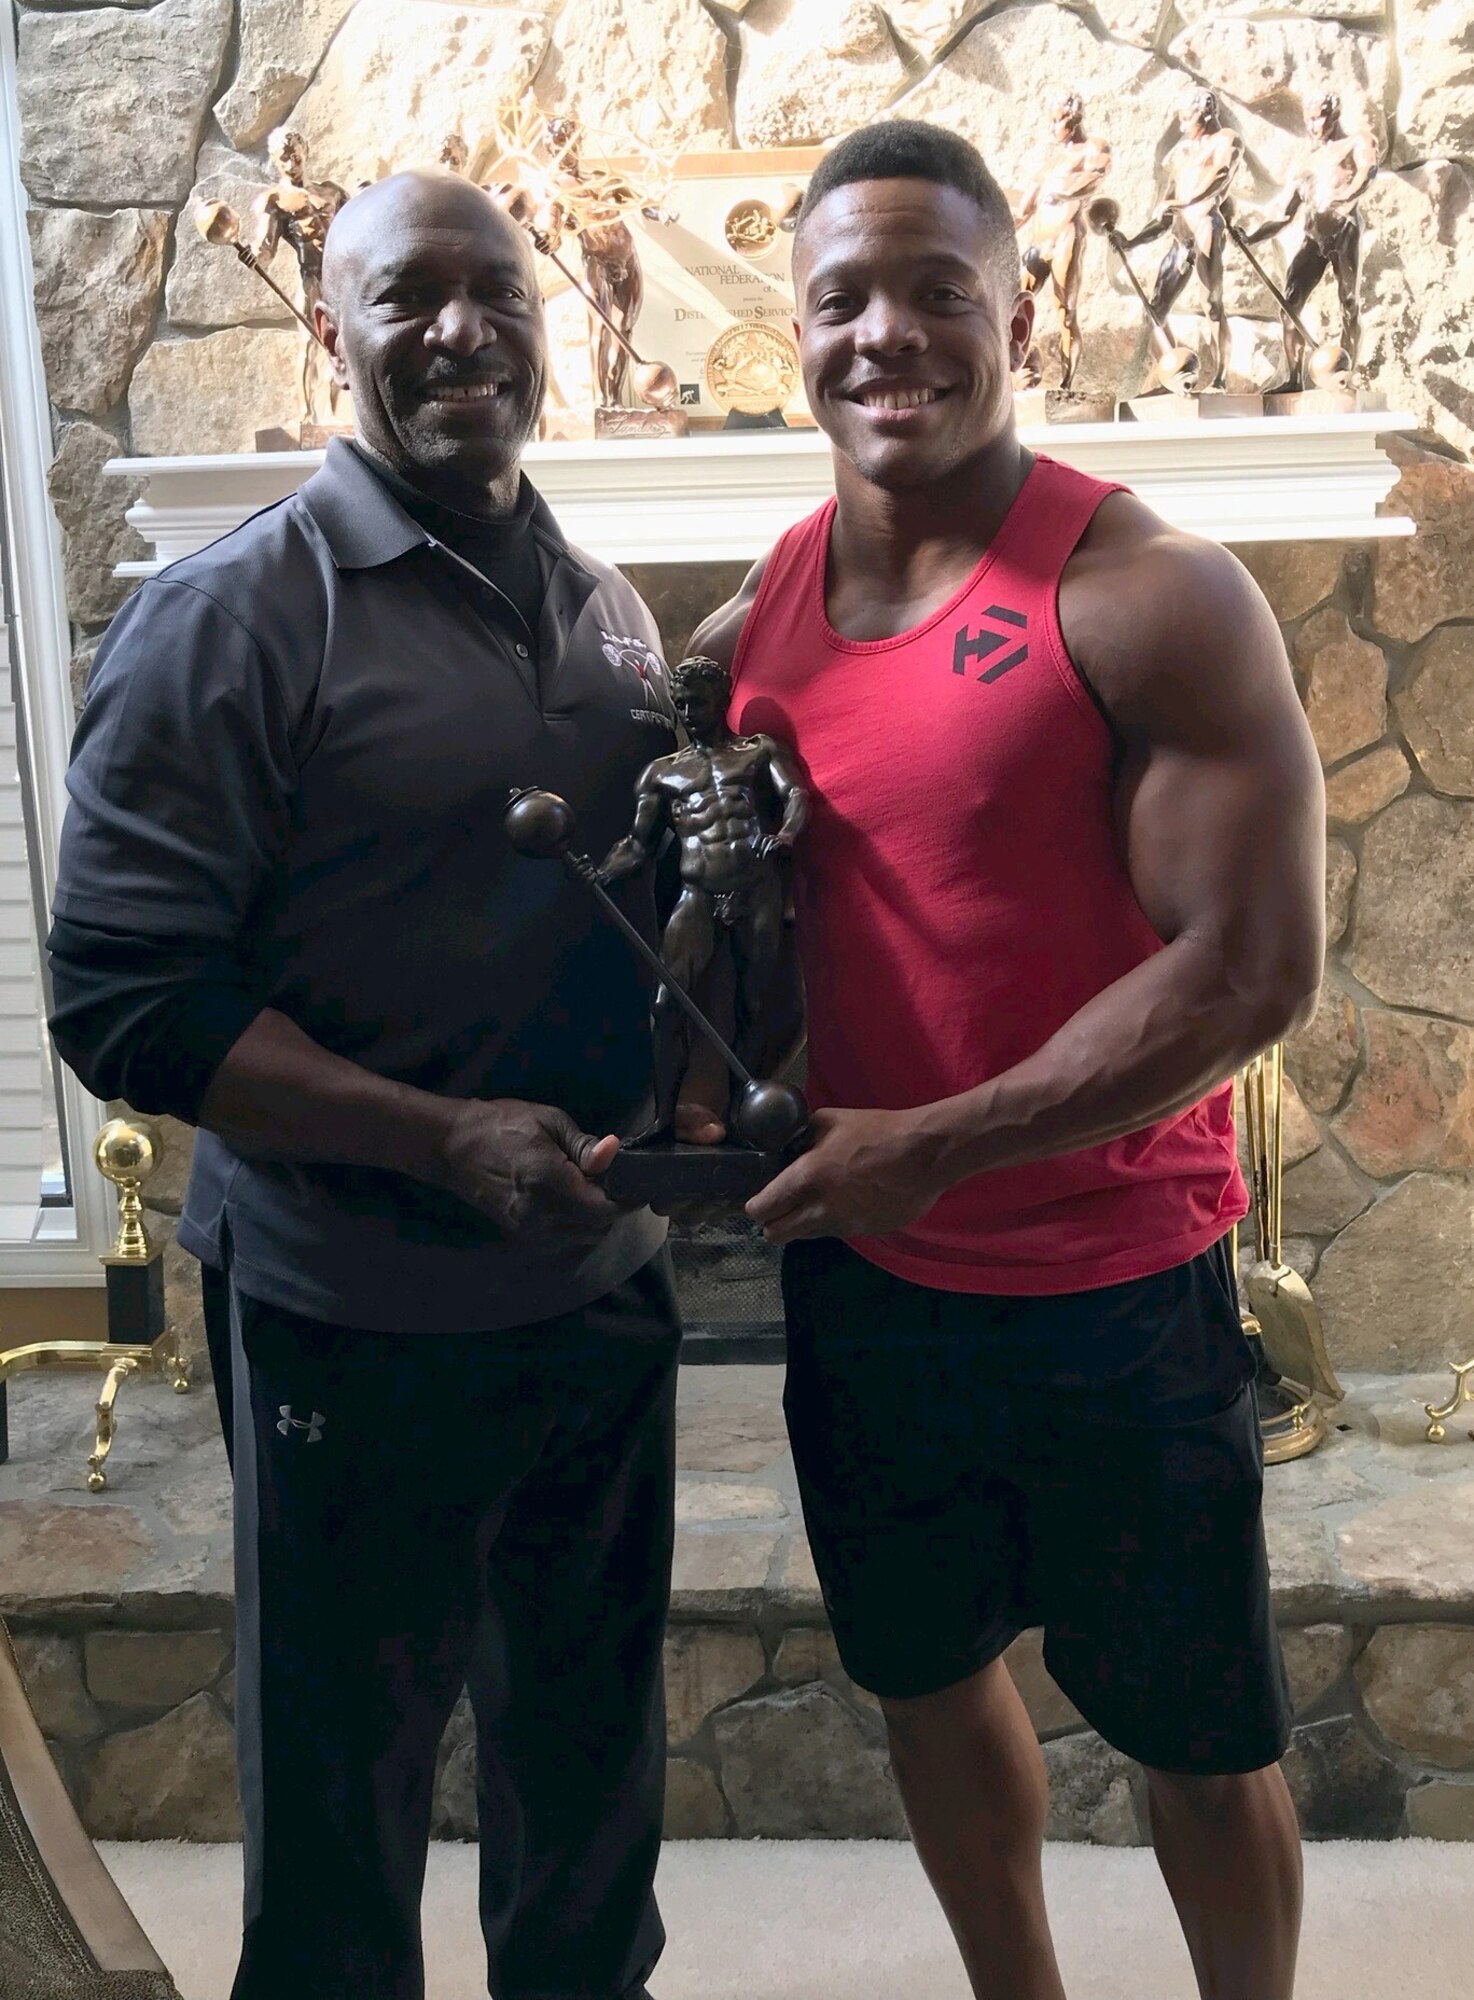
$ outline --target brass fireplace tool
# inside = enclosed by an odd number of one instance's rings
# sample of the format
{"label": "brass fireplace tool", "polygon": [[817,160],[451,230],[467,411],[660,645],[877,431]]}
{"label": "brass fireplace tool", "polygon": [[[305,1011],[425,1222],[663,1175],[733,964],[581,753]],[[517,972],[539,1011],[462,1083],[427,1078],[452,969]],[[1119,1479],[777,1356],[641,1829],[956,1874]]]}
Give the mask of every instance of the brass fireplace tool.
{"label": "brass fireplace tool", "polygon": [[[1424,1406],[1429,1419],[1426,1438],[1429,1443],[1441,1443],[1446,1437],[1446,1420],[1455,1415],[1464,1402],[1474,1402],[1474,1357],[1464,1363],[1449,1363],[1455,1378],[1455,1388],[1451,1399],[1446,1405],[1438,1406],[1430,1404]],[[1474,1429],[1469,1434],[1474,1439]]]}
{"label": "brass fireplace tool", "polygon": [[181,1345],[166,1329],[162,1247],[149,1242],[140,1190],[159,1162],[158,1142],[150,1127],[115,1118],[101,1129],[94,1146],[94,1161],[105,1177],[121,1190],[119,1231],[112,1250],[104,1258],[108,1328],[106,1340],[48,1340],[0,1350],[0,1465],[9,1457],[6,1385],[10,1376],[29,1371],[106,1370],[96,1409],[94,1448],[88,1459],[87,1488],[97,1494],[107,1487],[105,1464],[115,1437],[114,1405],[121,1382],[147,1368],[168,1376],[176,1394],[189,1390],[188,1364]]}
{"label": "brass fireplace tool", "polygon": [[1261,1431],[1266,1464],[1287,1462],[1312,1452],[1327,1436],[1326,1420],[1315,1399],[1341,1400],[1344,1395],[1329,1356],[1320,1315],[1305,1280],[1285,1263],[1282,1252],[1283,1200],[1283,1045],[1277,1044],[1248,1063],[1240,1082],[1250,1162],[1256,1254],[1244,1283],[1249,1309],[1243,1316],[1244,1331],[1257,1342],[1264,1366],[1257,1385]]}

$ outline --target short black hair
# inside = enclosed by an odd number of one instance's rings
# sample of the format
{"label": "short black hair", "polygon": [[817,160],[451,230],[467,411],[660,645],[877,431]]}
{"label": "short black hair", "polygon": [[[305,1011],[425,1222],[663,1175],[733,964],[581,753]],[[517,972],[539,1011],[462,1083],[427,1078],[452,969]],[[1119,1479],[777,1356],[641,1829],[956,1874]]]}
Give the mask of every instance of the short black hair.
{"label": "short black hair", "polygon": [[694,655],[685,658],[669,672],[669,686],[673,695],[705,688],[723,707],[730,700],[732,689],[731,675],[726,668],[710,656]]}
{"label": "short black hair", "polygon": [[989,266],[1000,285],[1016,293],[1020,284],[1020,264],[1013,218],[1005,195],[978,150],[959,134],[919,120],[883,120],[853,131],[827,153],[810,178],[795,223],[795,243],[816,207],[836,188],[862,181],[899,178],[918,178],[955,189],[973,202],[983,218],[988,241]]}

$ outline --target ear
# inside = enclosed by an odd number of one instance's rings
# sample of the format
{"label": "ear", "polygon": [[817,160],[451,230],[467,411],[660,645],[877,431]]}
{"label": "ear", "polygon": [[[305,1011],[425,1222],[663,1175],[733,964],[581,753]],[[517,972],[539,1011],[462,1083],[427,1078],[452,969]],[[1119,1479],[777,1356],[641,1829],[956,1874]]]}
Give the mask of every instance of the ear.
{"label": "ear", "polygon": [[319,302],[314,308],[313,316],[315,329],[330,359],[333,378],[339,387],[345,389],[349,386],[346,362],[341,349],[337,325],[330,311],[323,303]]}
{"label": "ear", "polygon": [[1009,329],[1010,369],[1015,372],[1022,364],[1031,347],[1036,309],[1036,300],[1032,294],[1021,292],[1014,298]]}

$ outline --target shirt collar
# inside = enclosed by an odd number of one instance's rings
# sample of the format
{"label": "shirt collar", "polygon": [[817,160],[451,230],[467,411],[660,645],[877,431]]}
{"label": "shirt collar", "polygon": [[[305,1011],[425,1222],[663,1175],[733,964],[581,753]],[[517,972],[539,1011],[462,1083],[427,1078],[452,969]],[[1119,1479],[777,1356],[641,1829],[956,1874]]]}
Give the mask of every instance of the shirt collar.
{"label": "shirt collar", "polygon": [[[341,438],[329,440],[323,466],[299,488],[299,496],[325,539],[338,570],[368,569],[382,566],[431,541],[429,533],[404,510],[386,483],[376,475],[368,461]],[[556,554],[578,563],[546,502],[535,490],[530,522],[534,531]]]}

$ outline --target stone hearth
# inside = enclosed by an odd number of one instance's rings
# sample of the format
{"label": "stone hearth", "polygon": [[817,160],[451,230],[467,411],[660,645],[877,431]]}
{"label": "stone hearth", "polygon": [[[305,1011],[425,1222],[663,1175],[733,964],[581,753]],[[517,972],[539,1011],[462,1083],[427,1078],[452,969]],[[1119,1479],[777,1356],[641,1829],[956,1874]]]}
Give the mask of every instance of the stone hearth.
{"label": "stone hearth", "polygon": [[[128,1385],[107,1495],[94,1500],[83,1486],[93,1386],[81,1378],[25,1381],[13,1397],[13,1461],[0,1471],[0,1601],[46,1733],[90,1830],[96,1837],[229,1839],[238,1831],[230,1733],[232,1600],[228,1479],[209,1389],[178,1399],[160,1382]],[[1309,1836],[1474,1838],[1474,1443],[1460,1422],[1442,1447],[1423,1444],[1422,1401],[1445,1397],[1446,1376],[1356,1376],[1323,1450],[1269,1474],[1269,1542],[1299,1717],[1288,1769]],[[667,1664],[671,1751],[667,1827],[677,1836],[898,1836],[904,1832],[875,1704],[844,1677],[824,1618],[783,1433],[777,1367],[685,1368],[681,1382],[677,1556]],[[1011,1658],[1052,1770],[1052,1838],[1129,1846],[1145,1838],[1138,1775],[1087,1729],[1042,1668],[1037,1635],[1025,1636]],[[442,1752],[435,1830],[443,1838],[474,1832],[469,1715],[454,1716]]]}

